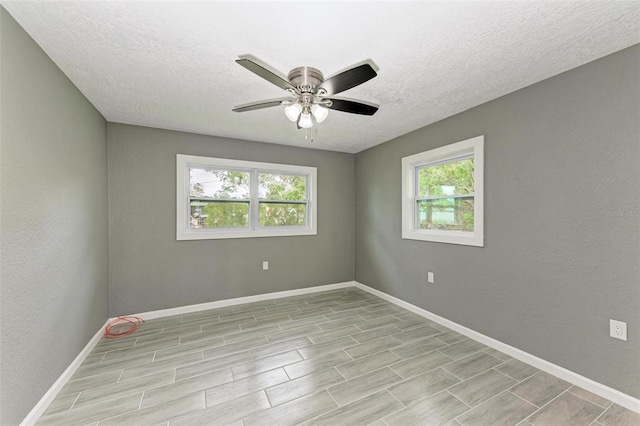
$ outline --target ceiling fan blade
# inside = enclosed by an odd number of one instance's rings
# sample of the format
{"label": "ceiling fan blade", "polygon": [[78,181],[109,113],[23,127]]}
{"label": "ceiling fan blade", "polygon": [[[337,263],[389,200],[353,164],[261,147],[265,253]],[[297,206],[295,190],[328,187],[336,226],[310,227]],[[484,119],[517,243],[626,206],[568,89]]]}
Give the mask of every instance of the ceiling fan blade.
{"label": "ceiling fan blade", "polygon": [[342,92],[359,85],[373,78],[377,75],[376,71],[368,64],[363,64],[347,70],[325,80],[316,91],[317,94],[321,88],[325,90],[327,96],[329,96]]}
{"label": "ceiling fan blade", "polygon": [[378,111],[378,106],[344,99],[329,98],[332,103],[328,108],[331,109],[351,113],[365,115],[373,115]]}
{"label": "ceiling fan blade", "polygon": [[285,90],[290,89],[294,89],[294,86],[286,80],[254,62],[248,59],[239,59],[235,61],[245,68],[257,75],[277,86]]}
{"label": "ceiling fan blade", "polygon": [[232,111],[237,112],[244,112],[249,111],[282,105],[281,104],[286,101],[289,101],[293,98],[279,98],[281,99],[268,100],[255,102],[234,107]]}

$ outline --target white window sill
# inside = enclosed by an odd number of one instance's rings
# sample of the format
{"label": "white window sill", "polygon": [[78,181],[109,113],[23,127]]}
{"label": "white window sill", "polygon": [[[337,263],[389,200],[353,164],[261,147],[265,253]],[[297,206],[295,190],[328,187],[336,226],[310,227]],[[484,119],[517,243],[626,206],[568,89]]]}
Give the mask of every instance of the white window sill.
{"label": "white window sill", "polygon": [[426,241],[451,244],[475,246],[480,247],[484,247],[484,242],[483,238],[478,236],[473,233],[452,231],[411,230],[404,229],[402,233],[402,239],[408,239]]}
{"label": "white window sill", "polygon": [[199,240],[222,239],[252,238],[269,237],[298,236],[317,235],[317,230],[310,228],[284,228],[286,229],[269,230],[265,229],[255,230],[190,230],[182,231],[177,233],[177,240]]}

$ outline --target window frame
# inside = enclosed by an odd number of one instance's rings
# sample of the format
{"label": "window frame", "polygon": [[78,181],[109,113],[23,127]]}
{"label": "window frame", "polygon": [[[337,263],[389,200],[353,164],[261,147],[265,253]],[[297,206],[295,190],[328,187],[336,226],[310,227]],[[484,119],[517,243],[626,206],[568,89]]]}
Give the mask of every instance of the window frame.
{"label": "window frame", "polygon": [[[176,240],[226,239],[287,236],[317,235],[317,168],[315,167],[259,162],[189,155],[176,154]],[[190,167],[216,168],[225,170],[246,171],[251,172],[249,207],[249,228],[213,228],[193,229],[189,227],[190,209]],[[259,201],[258,184],[258,173],[280,174],[304,176],[307,178],[306,193],[307,217],[306,226],[259,227]]]}
{"label": "window frame", "polygon": [[[402,238],[407,239],[454,244],[484,247],[484,135],[476,137],[402,158]],[[464,158],[474,158],[474,232],[418,229],[417,224],[417,202],[425,197],[417,197],[418,169],[426,167],[460,160]],[[447,197],[448,198],[462,198],[461,196]]]}

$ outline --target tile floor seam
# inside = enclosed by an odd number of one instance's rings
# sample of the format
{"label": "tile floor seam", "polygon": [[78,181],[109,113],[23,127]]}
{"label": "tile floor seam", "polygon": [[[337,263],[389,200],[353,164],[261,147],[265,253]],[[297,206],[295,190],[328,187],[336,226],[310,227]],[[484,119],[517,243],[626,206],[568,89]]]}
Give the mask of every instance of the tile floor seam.
{"label": "tile floor seam", "polygon": [[500,367],[498,366],[505,364],[503,363],[509,362],[507,361],[509,360],[505,361],[501,364],[495,366],[490,369],[492,369],[498,373],[508,378],[517,382],[516,384],[510,387],[510,388],[519,384],[523,381],[531,377],[536,374],[537,374],[537,372],[530,376],[527,376],[521,380],[519,380],[504,373],[496,369],[496,367]]}
{"label": "tile floor seam", "polygon": [[[476,409],[506,393],[509,393],[514,396],[536,409],[537,412],[538,407],[534,404],[517,395],[512,393],[509,389],[505,389],[487,400],[478,405],[474,407],[472,407],[472,409]],[[518,424],[524,421],[531,415],[535,412],[535,411],[519,421]],[[468,412],[469,411],[466,412],[461,414],[455,418],[457,422],[457,418],[462,416]]]}
{"label": "tile floor seam", "polygon": [[[418,372],[413,375],[405,377],[401,376],[399,372],[395,370],[394,370],[392,365],[388,366],[386,366],[390,369],[396,374],[402,378],[402,381],[397,383],[399,384],[412,379],[421,375],[424,374],[428,373],[440,368],[442,366],[439,366],[432,368],[428,370],[422,370]],[[463,381],[461,381],[457,383],[461,383]]]}
{"label": "tile floor seam", "polygon": [[[389,388],[398,384],[402,382],[397,382],[399,383],[395,383],[386,388],[383,389],[388,393],[397,401],[402,405],[402,407],[399,411],[404,408],[408,407],[408,405],[403,403],[389,390]],[[393,412],[392,414],[394,414]]]}
{"label": "tile floor seam", "polygon": [[446,388],[442,391],[447,393],[462,403],[467,407],[468,407],[468,410],[464,411],[467,412],[474,408],[466,403],[456,396],[450,392],[449,392],[448,388]]}
{"label": "tile floor seam", "polygon": [[[384,388],[373,391],[371,390],[366,390],[364,395],[363,395],[356,399],[348,402],[343,405],[340,405],[335,399],[329,390],[326,387],[327,392],[334,400],[338,406],[338,408],[341,408],[351,404],[355,403],[364,399],[374,394],[383,390],[385,391],[388,389]],[[341,384],[340,382],[338,385]],[[369,392],[371,393],[366,393]]]}
{"label": "tile floor seam", "polygon": [[81,391],[76,397],[71,405],[67,411],[67,412],[71,411],[78,400],[82,394],[83,391]]}
{"label": "tile floor seam", "polygon": [[142,393],[138,406],[138,409],[136,410],[141,410],[142,404],[145,396],[146,390],[143,390]]}
{"label": "tile floor seam", "polygon": [[[345,349],[341,349],[341,351],[345,353],[345,354],[351,358],[351,361],[347,361],[344,363],[336,365],[337,366],[345,364],[348,362],[355,361],[356,359],[352,357],[349,353],[347,353]],[[337,352],[339,351],[334,351]],[[349,337],[351,337],[350,335]]]}
{"label": "tile floor seam", "polygon": [[336,367],[336,366],[331,367],[336,370],[338,373],[339,374],[342,376],[345,381],[346,382],[341,382],[343,383],[348,382],[348,380]]}
{"label": "tile floor seam", "polygon": [[[204,390],[204,410],[206,411],[208,408],[207,396],[207,392],[208,391]],[[171,419],[170,421],[167,423],[171,423]]]}
{"label": "tile floor seam", "polygon": [[[263,390],[257,391],[260,392],[260,391],[264,392],[270,407],[271,408],[275,407],[275,406],[271,400],[267,391],[267,389],[273,388],[275,386],[270,386],[272,387],[261,389]],[[286,383],[288,382],[283,382]],[[205,393],[206,395],[206,392]]]}
{"label": "tile floor seam", "polygon": [[[231,369],[231,367],[223,367],[212,371],[208,371],[188,377],[180,380],[176,382],[175,380],[173,383],[179,383],[182,382],[186,380],[191,380],[205,375],[214,373],[222,371],[226,369],[232,370]],[[162,370],[165,371],[172,369],[170,368],[166,369],[168,370]],[[177,373],[177,368],[179,367],[176,367],[176,375]],[[200,361],[203,362],[205,361]]]}
{"label": "tile floor seam", "polygon": [[[102,401],[93,402],[88,404],[83,407],[77,408],[74,410],[78,410],[84,408],[93,406],[93,405],[105,403],[112,400],[121,398],[124,395],[117,395],[110,397]],[[75,413],[77,411],[73,411],[73,406],[66,411],[61,413],[71,413],[71,412]],[[140,390],[136,391],[130,392],[130,394],[134,394],[140,392]],[[80,396],[79,394],[78,396],[74,402],[74,406],[77,400]],[[60,413],[55,413],[58,414]]]}
{"label": "tile floor seam", "polygon": [[[93,405],[104,403],[121,397],[124,395],[132,395],[143,391],[143,398],[145,391],[152,390],[156,388],[169,385],[174,383],[166,383],[164,384],[150,384],[148,388],[142,389],[136,389],[126,390],[124,394],[120,393],[109,396],[105,399],[86,403],[82,408],[89,407]],[[81,392],[82,393],[87,391],[91,389],[88,389]],[[79,395],[77,399],[79,399],[81,395]],[[151,374],[158,374],[158,372]],[[143,376],[144,378],[149,376]]]}
{"label": "tile floor seam", "polygon": [[549,401],[541,406],[539,408],[524,419],[525,420],[537,413],[541,411],[564,394],[568,392],[568,388]]}
{"label": "tile floor seam", "polygon": [[[357,378],[359,378],[365,375],[381,370],[385,368],[389,368],[389,365],[385,365],[372,370],[368,371],[364,373],[354,376],[349,379],[346,380],[348,381],[353,380]],[[352,359],[352,361],[347,361],[343,363],[335,365],[336,368],[343,365],[357,360],[356,360]],[[363,358],[359,358],[361,359],[357,359],[360,360]],[[398,373],[393,372],[396,374]],[[345,351],[343,350],[342,350],[343,352]],[[362,357],[365,358],[367,357]]]}
{"label": "tile floor seam", "polygon": [[606,415],[604,414],[616,405],[614,404],[611,405],[611,406],[605,409],[604,410],[602,413],[593,420],[593,422],[598,422],[599,424],[599,420],[602,416]]}
{"label": "tile floor seam", "polygon": [[368,330],[364,330],[359,327],[358,326],[356,322],[355,324],[352,324],[359,330],[361,331],[359,332],[364,332]]}
{"label": "tile floor seam", "polygon": [[592,404],[597,405],[595,406],[602,408],[605,412],[609,407],[604,407],[592,401],[573,392],[571,392],[571,388],[567,389],[566,393],[567,392],[570,393],[575,396]]}
{"label": "tile floor seam", "polygon": [[541,408],[531,402],[520,396],[511,391],[511,389],[514,387],[511,387],[507,389],[503,392],[508,392],[510,393],[521,400],[531,405],[536,408],[536,411],[535,411],[530,414],[533,414]]}
{"label": "tile floor seam", "polygon": [[[331,393],[328,389],[330,387],[327,387],[318,391],[326,391],[329,396],[333,401],[336,405],[338,407],[333,410],[329,411],[330,412],[335,410],[344,407],[339,404]],[[315,417],[318,417],[324,414],[326,413],[324,413],[317,416]],[[344,404],[347,405],[349,404]],[[315,419],[314,422],[315,424]]]}
{"label": "tile floor seam", "polygon": [[[293,380],[294,380],[296,379],[292,379],[288,372],[287,373],[286,368],[282,367],[281,367],[288,379],[287,382],[289,382]],[[303,377],[305,376],[300,376]]]}
{"label": "tile floor seam", "polygon": [[[455,377],[461,380],[462,381],[458,383],[463,383],[472,379],[487,372],[487,371],[491,370],[500,365],[502,365],[502,363],[492,367],[488,368],[478,373],[463,380],[456,376],[454,374],[443,368],[446,371],[450,374],[451,374]],[[452,363],[447,363],[435,368],[437,368],[444,367]],[[456,384],[453,385],[449,387],[452,387],[458,385]],[[510,378],[514,381],[515,379]],[[517,383],[512,386],[519,384]],[[470,356],[473,355],[472,353]]]}
{"label": "tile floor seam", "polygon": [[537,375],[543,372],[541,371],[543,370],[539,370],[535,372],[535,373],[520,380],[517,379],[507,375],[509,377],[516,381],[517,383],[510,387],[509,390],[521,384],[525,381],[532,378]]}
{"label": "tile floor seam", "polygon": [[465,381],[465,380],[455,375],[455,374],[444,368],[447,365],[451,364],[452,363],[448,363],[448,364],[446,364],[435,368],[442,368],[442,370],[451,375],[460,381],[459,383],[461,383]]}
{"label": "tile floor seam", "polygon": [[[121,379],[124,374],[125,367],[124,369],[123,367],[117,381],[116,380],[116,384],[121,382],[120,381]],[[90,377],[92,376],[87,376]]]}

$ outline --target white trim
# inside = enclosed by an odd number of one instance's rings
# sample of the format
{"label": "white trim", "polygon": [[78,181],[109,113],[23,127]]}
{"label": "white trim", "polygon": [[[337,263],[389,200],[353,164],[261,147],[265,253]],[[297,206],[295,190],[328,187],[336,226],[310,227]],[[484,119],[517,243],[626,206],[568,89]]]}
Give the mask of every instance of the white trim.
{"label": "white trim", "polygon": [[91,352],[104,334],[104,329],[112,319],[110,318],[105,323],[94,335],[63,373],[59,377],[33,408],[23,420],[19,426],[30,426],[35,424],[58,394]]}
{"label": "white trim", "polygon": [[[483,247],[484,243],[484,160],[484,135],[483,135],[402,158],[402,239],[408,239]],[[466,232],[439,230],[430,230],[416,229],[415,183],[416,179],[416,167],[454,161],[460,156],[471,155],[474,159],[474,232]]]}
{"label": "white trim", "polygon": [[176,315],[182,315],[195,312],[223,307],[287,297],[326,291],[356,286],[355,281],[348,281],[346,282],[316,286],[306,288],[276,292],[223,300],[198,304],[134,314],[142,319],[147,320]]}
{"label": "white trim", "polygon": [[397,298],[358,282],[355,282],[355,286],[361,289],[444,326],[517,359],[602,397],[633,411],[640,413],[640,400],[634,397],[600,383],[538,357],[468,328]]}
{"label": "white trim", "polygon": [[[176,154],[176,240],[232,239],[241,238],[317,235],[317,167],[259,162],[188,155]],[[244,228],[232,229],[188,229],[189,206],[188,202],[189,186],[189,173],[188,166],[218,167],[228,169],[240,169],[251,171],[254,182],[258,172],[283,173],[298,175],[307,177],[307,222],[306,226],[277,227],[273,228],[258,227],[258,223],[251,225],[253,229]],[[257,220],[258,202],[257,185],[251,185],[251,206],[250,217]]]}

